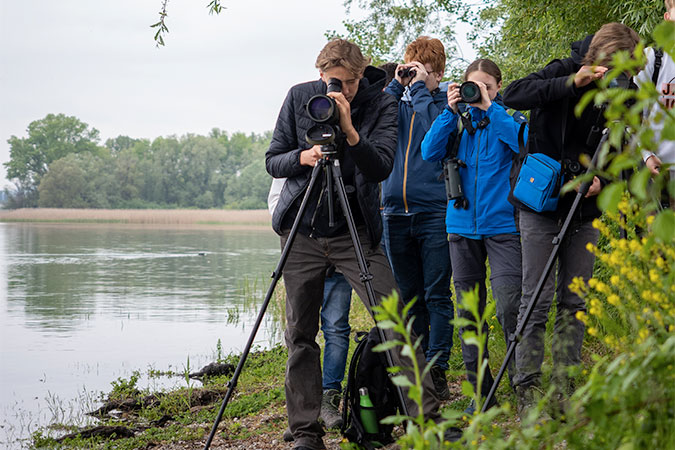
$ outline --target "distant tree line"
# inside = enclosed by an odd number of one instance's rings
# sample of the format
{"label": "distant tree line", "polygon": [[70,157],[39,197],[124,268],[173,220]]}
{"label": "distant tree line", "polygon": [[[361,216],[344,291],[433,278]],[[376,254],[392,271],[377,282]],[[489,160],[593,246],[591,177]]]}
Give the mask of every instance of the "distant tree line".
{"label": "distant tree line", "polygon": [[10,147],[10,161],[5,164],[8,178],[14,182],[16,188],[6,190],[8,208],[32,207],[83,208],[213,208],[256,209],[265,208],[270,179],[265,170],[264,155],[271,137],[271,132],[261,134],[228,133],[214,128],[208,136],[193,135],[159,137],[151,141],[122,136],[106,140],[102,147],[99,143],[99,132],[76,118],[62,114],[49,114],[45,118],[32,122],[28,127],[28,137],[20,138],[13,136],[8,140]]}

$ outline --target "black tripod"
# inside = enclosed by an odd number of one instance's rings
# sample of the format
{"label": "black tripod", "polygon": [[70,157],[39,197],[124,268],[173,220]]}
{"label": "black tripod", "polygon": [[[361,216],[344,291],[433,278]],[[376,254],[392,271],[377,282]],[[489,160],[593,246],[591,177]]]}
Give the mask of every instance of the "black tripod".
{"label": "black tripod", "polygon": [[[592,178],[581,184],[573,202],[559,232],[553,239],[553,248],[533,293],[523,317],[519,322],[515,332],[509,338],[509,343],[506,355],[498,373],[482,406],[481,412],[485,412],[492,399],[514,353],[518,341],[522,338],[523,332],[531,316],[542,290],[546,280],[550,273],[554,265],[560,249],[561,244],[566,235],[572,220],[578,208],[581,201],[588,191],[592,182]],[[585,174],[590,174],[596,165],[597,159],[603,145],[608,140],[608,133],[609,129],[605,128],[602,132],[602,136],[598,143],[592,160]]]}
{"label": "black tripod", "polygon": [[[228,389],[203,450],[208,450],[215,434],[219,423],[236,385],[241,372],[278,281],[281,277],[283,269],[297,234],[299,225],[305,213],[307,205],[319,177],[319,173],[323,171],[329,211],[329,223],[333,225],[333,186],[335,186],[340,204],[346,220],[356,256],[360,272],[360,278],[365,286],[369,305],[371,309],[377,304],[371,281],[373,277],[369,272],[366,259],[357,232],[356,227],[349,204],[340,168],[340,164],[334,144],[320,146],[323,156],[313,168],[309,183],[283,249],[277,266],[272,275],[273,280],[269,287],[253,328],[232,378],[228,383]],[[404,396],[400,387],[396,386],[399,402],[404,415],[408,415]],[[388,366],[393,368],[394,364],[389,349],[385,353]],[[377,328],[381,342],[387,342],[382,329]]]}

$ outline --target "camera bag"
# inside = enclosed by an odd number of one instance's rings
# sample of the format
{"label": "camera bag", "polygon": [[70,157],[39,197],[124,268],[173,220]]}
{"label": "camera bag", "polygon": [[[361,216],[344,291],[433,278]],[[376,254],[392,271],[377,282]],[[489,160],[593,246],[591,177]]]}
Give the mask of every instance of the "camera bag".
{"label": "camera bag", "polygon": [[526,206],[537,212],[550,211],[554,211],[557,207],[559,195],[560,187],[562,183],[562,167],[560,162],[542,153],[535,153],[531,154],[527,154],[520,169],[513,192],[513,196]]}
{"label": "camera bag", "polygon": [[[561,162],[542,153],[528,153],[524,141],[522,126],[518,138],[519,145],[518,164],[514,161],[511,171],[510,178],[512,186],[511,196],[524,205],[536,212],[555,211],[557,207],[560,191],[563,181],[562,166]],[[567,117],[565,112],[563,116],[561,147],[564,148]],[[568,101],[566,97],[563,102],[563,111],[568,111]]]}
{"label": "camera bag", "polygon": [[373,327],[368,333],[359,332],[356,337],[357,345],[350,362],[348,373],[347,385],[344,392],[342,435],[351,442],[369,450],[383,446],[393,442],[392,433],[394,425],[386,424],[378,424],[378,433],[368,433],[362,421],[362,406],[360,402],[359,388],[366,388],[378,422],[386,417],[396,415],[399,409],[397,392],[387,373],[387,365],[384,353],[380,352],[374,352],[373,348],[380,343],[380,338],[377,328]]}

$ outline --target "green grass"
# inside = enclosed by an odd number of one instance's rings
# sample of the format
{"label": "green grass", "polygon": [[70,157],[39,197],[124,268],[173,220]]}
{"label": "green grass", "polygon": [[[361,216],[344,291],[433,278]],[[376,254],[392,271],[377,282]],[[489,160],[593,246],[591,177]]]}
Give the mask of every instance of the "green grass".
{"label": "green grass", "polygon": [[[152,427],[137,433],[136,437],[109,441],[78,438],[62,444],[61,448],[75,448],[126,449],[141,448],[154,444],[204,439],[214,421],[227,388],[229,376],[208,379],[201,388],[198,382],[190,381],[190,385],[157,394],[158,400],[153,406],[143,408],[125,419],[125,424],[133,427],[142,424],[147,425],[167,415],[172,417],[172,422],[162,428]],[[245,440],[256,434],[269,434],[275,439],[279,439],[286,425],[284,405],[285,401],[284,382],[287,351],[285,347],[279,345],[267,350],[253,350],[248,357],[233,395],[223,417],[223,432],[231,439]],[[488,343],[492,373],[496,375],[507,350],[500,325],[494,316],[487,321],[491,328]],[[137,389],[138,372],[134,372],[129,379],[120,378],[112,382],[109,398],[143,398],[151,393]],[[458,385],[466,378],[457,328],[455,329],[449,363],[448,380],[451,384]],[[350,316],[353,337],[357,331],[367,331],[375,324],[358,297],[354,294]],[[285,294],[282,285],[274,295],[269,312],[279,323],[283,323]],[[240,288],[250,301],[245,308],[254,307],[253,298],[261,295],[262,283],[257,280],[244,280]],[[32,448],[59,448],[46,429],[33,434]],[[543,368],[545,381],[551,370],[550,353],[550,342],[555,311],[555,305],[550,312],[546,340],[547,351]],[[515,399],[505,374],[497,393],[498,402],[515,405]],[[593,365],[591,355],[602,350],[603,345],[591,338],[584,346],[584,369]],[[444,410],[464,410],[471,399],[462,397],[443,406]],[[240,355],[223,355],[217,344],[214,358],[234,365],[238,364]],[[243,426],[240,419],[260,415],[270,416],[269,420],[257,423],[252,427]],[[196,401],[205,392],[213,397],[213,401],[205,405]],[[117,425],[122,424],[119,420],[107,419],[102,421],[100,425]],[[149,367],[147,375],[157,377],[163,374]],[[349,361],[356,346],[354,339],[350,339]],[[488,284],[488,302],[494,301]],[[323,336],[319,332],[319,341],[323,352]],[[506,424],[507,428],[515,424]]]}

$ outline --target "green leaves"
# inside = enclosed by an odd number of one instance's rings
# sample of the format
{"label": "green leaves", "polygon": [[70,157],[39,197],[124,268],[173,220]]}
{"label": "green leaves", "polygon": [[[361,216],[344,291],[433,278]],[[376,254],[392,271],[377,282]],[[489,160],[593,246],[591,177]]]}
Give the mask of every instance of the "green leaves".
{"label": "green leaves", "polygon": [[617,182],[604,187],[598,197],[597,203],[599,208],[604,211],[615,212],[625,190],[625,183]]}
{"label": "green leaves", "polygon": [[159,13],[160,17],[159,21],[149,26],[152,28],[156,28],[157,30],[154,36],[154,38],[157,47],[163,46],[165,45],[163,35],[169,32],[168,28],[165,22],[167,15],[167,8],[168,0],[163,0],[161,9]]}
{"label": "green leaves", "polygon": [[651,228],[656,236],[666,243],[671,242],[675,239],[675,211],[668,209],[659,213],[656,217]]}

